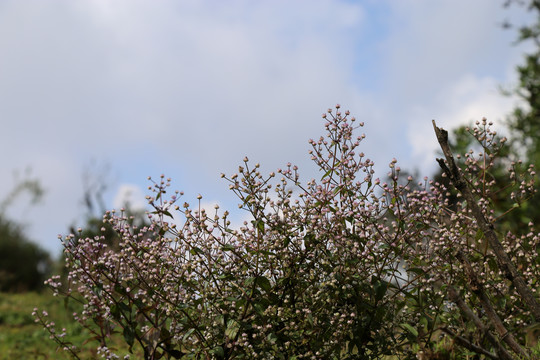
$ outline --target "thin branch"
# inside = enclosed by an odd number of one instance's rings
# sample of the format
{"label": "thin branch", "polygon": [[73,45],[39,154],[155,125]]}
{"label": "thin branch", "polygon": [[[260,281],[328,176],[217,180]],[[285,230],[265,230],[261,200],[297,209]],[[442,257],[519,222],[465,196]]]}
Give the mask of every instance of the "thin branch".
{"label": "thin branch", "polygon": [[526,359],[530,358],[527,353],[514,338],[513,334],[508,331],[493,307],[491,301],[487,295],[483,285],[465,254],[460,249],[456,256],[465,267],[465,271],[468,277],[470,286],[472,291],[479,299],[482,307],[485,311],[488,318],[503,341],[517,354]]}
{"label": "thin branch", "polygon": [[479,331],[483,333],[486,337],[489,342],[496,348],[500,359],[505,360],[512,360],[513,358],[508,352],[500,343],[489,331],[489,330],[479,317],[476,315],[459,295],[457,291],[453,286],[450,285],[447,287],[448,291],[448,295],[451,301],[455,303],[462,312],[464,316],[470,320],[475,324]]}
{"label": "thin branch", "polygon": [[481,347],[478,346],[470,342],[470,341],[447,328],[441,328],[441,330],[449,335],[460,345],[476,353],[485,355],[486,356],[492,359],[496,360],[500,359],[497,355],[490,352]]}

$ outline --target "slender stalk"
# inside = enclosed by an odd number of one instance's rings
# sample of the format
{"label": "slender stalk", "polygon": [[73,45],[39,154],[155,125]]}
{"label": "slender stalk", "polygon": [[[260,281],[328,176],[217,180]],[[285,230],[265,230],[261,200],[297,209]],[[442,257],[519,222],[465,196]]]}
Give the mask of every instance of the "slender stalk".
{"label": "slender stalk", "polygon": [[527,353],[519,344],[514,337],[513,334],[508,331],[493,307],[491,301],[488,296],[482,283],[478,277],[470,262],[462,251],[458,251],[456,258],[457,257],[465,267],[465,271],[467,275],[472,292],[478,297],[483,308],[486,313],[486,315],[503,341],[517,354],[526,359],[530,358]]}
{"label": "slender stalk", "polygon": [[476,314],[472,310],[459,295],[457,291],[452,285],[447,286],[449,299],[454,302],[462,312],[465,317],[472,321],[477,327],[479,332],[483,333],[486,337],[489,342],[496,348],[500,359],[505,360],[512,360],[513,358],[494,336],[490,333],[488,328]]}
{"label": "slender stalk", "polygon": [[441,328],[441,330],[449,335],[453,338],[455,342],[472,351],[477,353],[482,354],[490,358],[495,360],[500,359],[497,355],[490,352],[470,342],[470,341],[463,337],[455,333],[451,330],[447,328]]}

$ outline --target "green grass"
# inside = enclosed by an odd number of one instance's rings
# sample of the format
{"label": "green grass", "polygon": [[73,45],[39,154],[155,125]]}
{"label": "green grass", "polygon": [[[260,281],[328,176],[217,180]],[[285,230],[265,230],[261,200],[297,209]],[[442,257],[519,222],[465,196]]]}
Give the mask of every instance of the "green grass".
{"label": "green grass", "polygon": [[[49,290],[42,293],[30,293],[14,294],[0,293],[0,360],[6,359],[71,359],[68,353],[57,349],[58,344],[49,338],[49,333],[39,324],[34,322],[34,318],[31,314],[36,306],[40,311],[45,310],[49,313],[49,320],[55,322],[58,331],[66,327],[69,340],[79,347],[89,338],[88,332],[72,319],[71,315],[74,311],[78,311],[76,304],[70,302],[66,309],[63,298],[54,297]],[[94,343],[89,343],[78,355],[83,359],[95,359],[100,357],[95,350]],[[122,338],[117,336],[114,340],[114,345],[123,350],[117,355],[123,355],[127,353],[127,347],[124,343]],[[132,354],[133,359],[141,358]]]}
{"label": "green grass", "polygon": [[54,297],[47,292],[41,294],[35,293],[9,294],[5,293],[0,293],[0,359],[12,359],[16,358],[25,359],[69,359],[63,352],[56,352],[57,345],[53,341],[48,338],[48,334],[40,325],[34,322],[34,318],[31,314],[34,307],[45,309],[51,313],[57,324],[63,326],[67,321],[66,312],[62,313],[61,309],[63,309],[62,300]]}

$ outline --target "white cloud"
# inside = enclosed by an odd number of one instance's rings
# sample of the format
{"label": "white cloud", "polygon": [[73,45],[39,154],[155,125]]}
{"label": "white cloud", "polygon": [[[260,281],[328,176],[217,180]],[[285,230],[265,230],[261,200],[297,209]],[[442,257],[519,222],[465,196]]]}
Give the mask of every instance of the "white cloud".
{"label": "white cloud", "polygon": [[498,83],[495,79],[487,77],[479,78],[471,74],[467,74],[457,79],[441,90],[437,99],[430,106],[413,108],[410,115],[410,121],[407,134],[409,141],[412,145],[412,158],[419,160],[419,167],[426,172],[435,168],[434,155],[439,149],[431,123],[432,119],[436,120],[437,126],[442,127],[450,131],[462,125],[470,124],[480,120],[484,117],[493,122],[499,133],[504,133],[504,120],[516,105],[517,101],[516,97],[506,97],[501,94]]}
{"label": "white cloud", "polygon": [[[161,1],[55,0],[48,2],[26,2],[5,0],[0,5],[0,117],[7,131],[0,133],[0,150],[5,170],[31,166],[49,189],[43,211],[36,219],[35,239],[53,249],[57,233],[65,232],[66,226],[80,217],[81,165],[93,159],[110,163],[120,184],[117,196],[146,187],[146,177],[162,174],[173,177],[175,186],[190,196],[200,193],[233,208],[237,202],[219,178],[219,172],[232,173],[245,155],[262,165],[263,172],[269,172],[289,161],[299,165],[303,179],[319,175],[310,169],[307,140],[323,134],[321,112],[338,101],[366,124],[367,139],[362,149],[382,168],[396,155],[407,162],[413,150],[422,157],[431,138],[431,118],[442,119],[453,125],[454,119],[475,116],[485,107],[506,111],[491,89],[517,60],[517,49],[508,50],[513,34],[499,32],[496,27],[503,10],[491,1],[373,1],[359,2],[320,0],[284,1]],[[113,206],[115,194],[111,194],[107,205]],[[0,178],[0,187],[6,189],[4,180]]]}
{"label": "white cloud", "polygon": [[147,202],[145,198],[145,194],[139,186],[134,184],[121,184],[118,188],[114,197],[113,203],[114,209],[128,208],[134,211],[143,211],[147,209]]}
{"label": "white cloud", "polygon": [[503,29],[501,25],[505,19],[512,18],[518,23],[523,23],[525,16],[516,9],[506,10],[500,5],[487,0],[473,2],[465,1],[440,1],[436,2],[413,0],[389,3],[393,21],[388,26],[388,35],[381,43],[383,67],[387,70],[383,73],[379,86],[382,90],[376,96],[384,110],[380,126],[386,129],[386,143],[391,144],[401,163],[407,169],[418,168],[422,174],[430,175],[437,165],[434,159],[437,146],[431,123],[431,119],[436,119],[439,125],[449,129],[482,117],[497,120],[504,118],[512,108],[516,100],[504,97],[499,90],[500,86],[515,86],[515,65],[521,61],[521,54],[527,46],[511,46],[517,33]]}

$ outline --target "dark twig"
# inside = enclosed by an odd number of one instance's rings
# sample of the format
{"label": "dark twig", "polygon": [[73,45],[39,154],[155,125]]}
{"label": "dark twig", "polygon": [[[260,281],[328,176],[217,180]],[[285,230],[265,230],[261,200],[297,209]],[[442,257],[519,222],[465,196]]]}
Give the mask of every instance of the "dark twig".
{"label": "dark twig", "polygon": [[485,289],[477,274],[474,270],[470,262],[464,253],[460,250],[456,256],[464,266],[472,292],[478,297],[482,306],[488,318],[503,341],[517,354],[526,359],[529,358],[527,353],[514,338],[513,334],[508,331],[493,307],[491,301],[486,293]]}
{"label": "dark twig", "polygon": [[481,347],[478,346],[470,342],[470,341],[463,337],[455,333],[451,330],[447,328],[441,328],[441,330],[449,335],[453,338],[455,342],[464,347],[476,353],[485,355],[486,356],[492,359],[496,359],[497,360],[501,358],[497,356],[497,355],[490,352]]}
{"label": "dark twig", "polygon": [[[451,301],[455,303],[462,312],[466,318],[472,321],[477,327],[479,331],[485,335],[487,339],[497,350],[500,359],[505,360],[512,360],[513,358],[494,336],[490,333],[488,328],[482,321],[463,300],[459,295],[457,291],[453,286],[450,285],[447,287],[448,291],[448,295]],[[482,352],[487,351],[483,349]]]}

